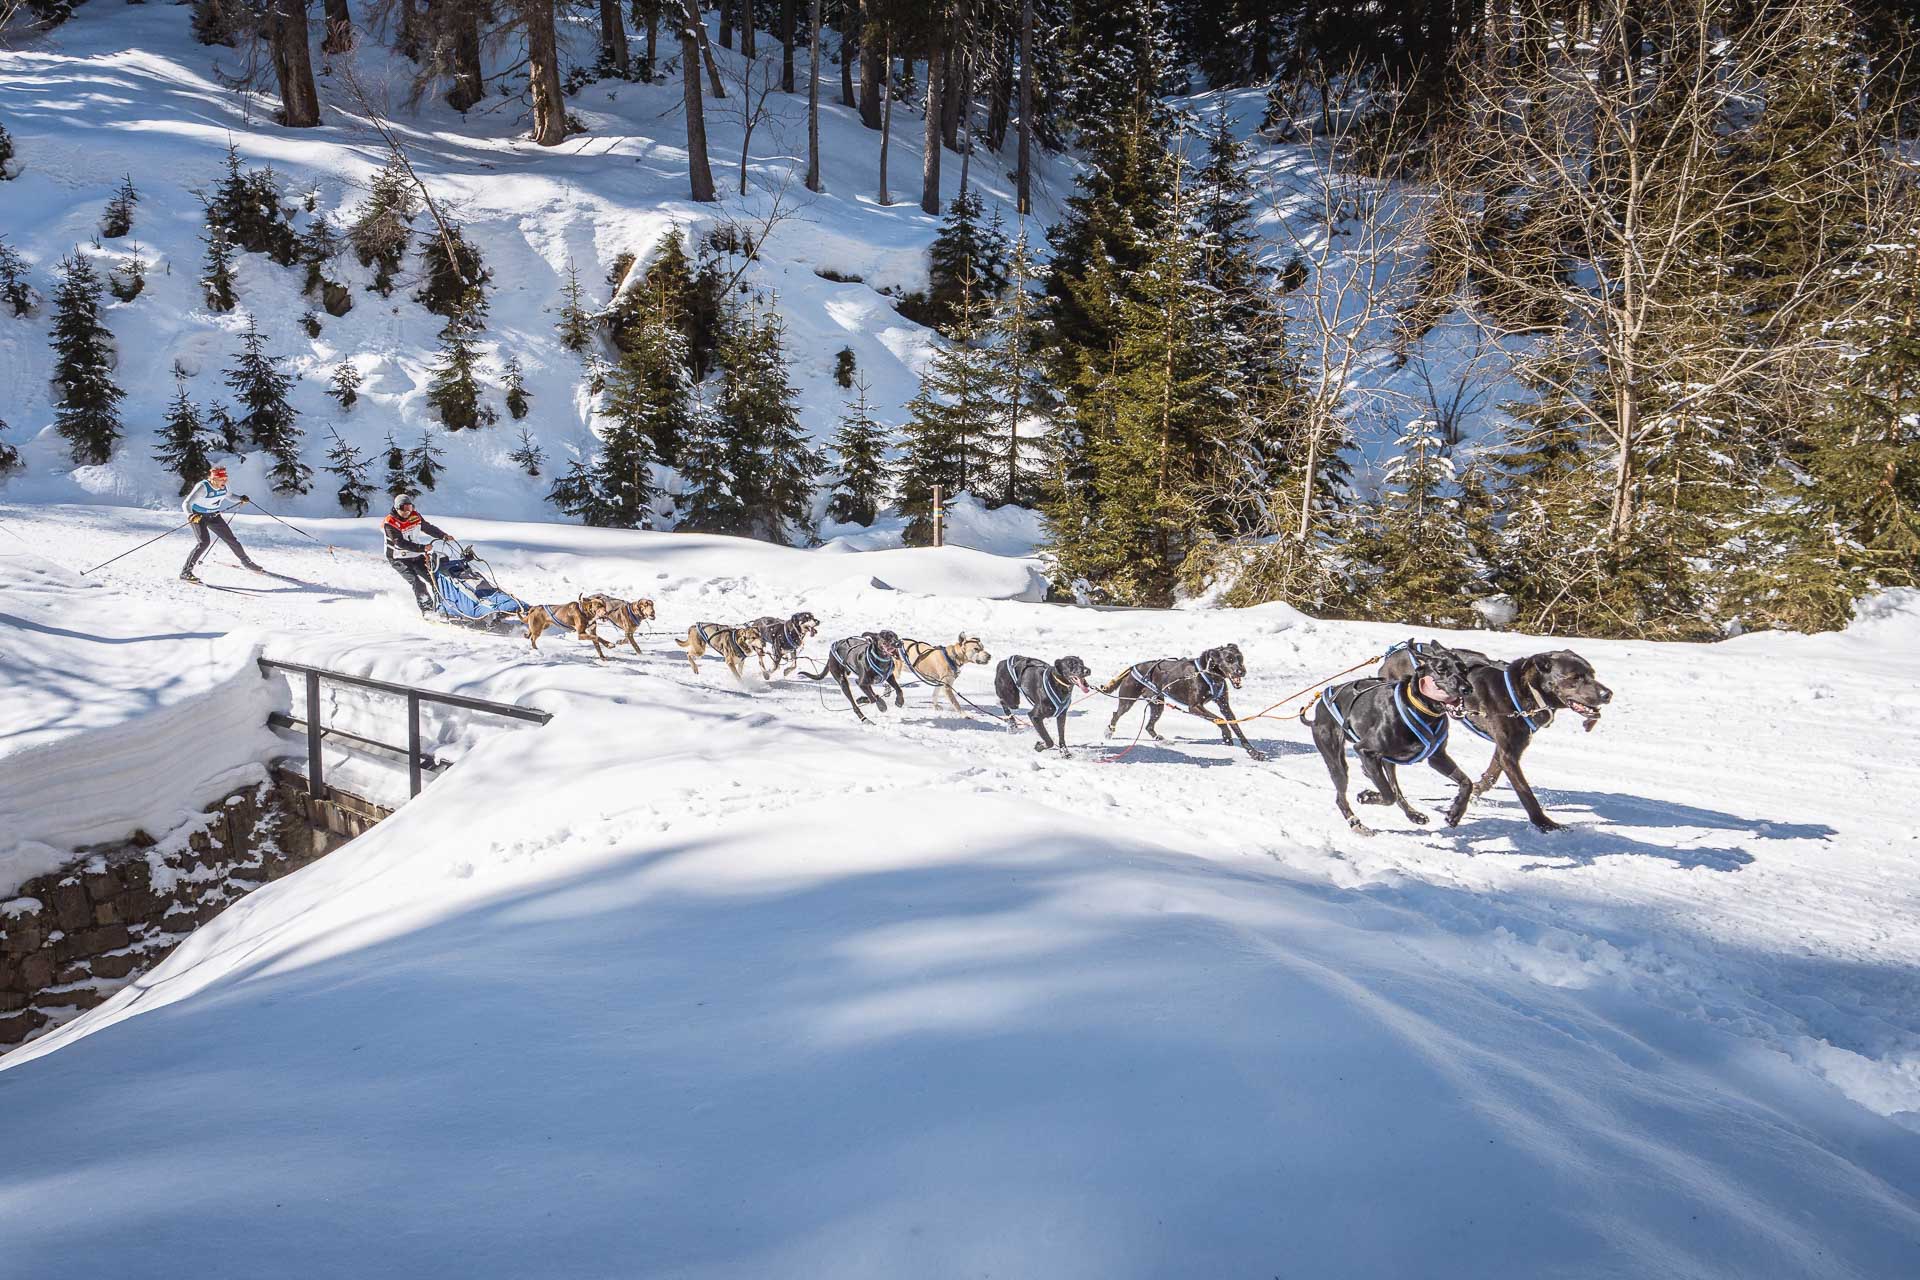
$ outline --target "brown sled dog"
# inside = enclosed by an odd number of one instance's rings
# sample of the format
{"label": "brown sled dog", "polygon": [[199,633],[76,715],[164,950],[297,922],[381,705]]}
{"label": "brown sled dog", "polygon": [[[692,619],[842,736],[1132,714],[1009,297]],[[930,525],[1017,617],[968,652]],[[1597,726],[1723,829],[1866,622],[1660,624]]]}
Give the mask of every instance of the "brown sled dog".
{"label": "brown sled dog", "polygon": [[548,628],[567,628],[573,631],[577,639],[591,641],[596,649],[597,656],[603,659],[607,656],[603,644],[593,627],[602,615],[598,606],[589,598],[557,604],[532,606],[519,617],[527,628],[531,647],[537,652],[537,641]]}
{"label": "brown sled dog", "polygon": [[601,610],[598,621],[607,621],[621,630],[625,640],[637,655],[641,652],[635,640],[636,630],[645,622],[653,621],[656,617],[654,601],[645,598],[629,601],[603,594],[597,593],[583,597],[583,603],[597,606]]}
{"label": "brown sled dog", "polygon": [[932,705],[937,708],[942,693],[955,711],[962,710],[955,696],[953,686],[966,664],[985,664],[992,661],[980,638],[961,633],[955,644],[936,646],[920,640],[906,639],[894,659],[896,679],[911,674],[923,683],[934,687]]}
{"label": "brown sled dog", "polygon": [[709,651],[719,654],[726,662],[736,681],[742,678],[745,658],[760,653],[764,642],[757,632],[745,627],[733,627],[711,622],[697,622],[690,627],[684,639],[677,638],[674,643],[687,650],[690,666],[695,673],[699,672],[698,659]]}

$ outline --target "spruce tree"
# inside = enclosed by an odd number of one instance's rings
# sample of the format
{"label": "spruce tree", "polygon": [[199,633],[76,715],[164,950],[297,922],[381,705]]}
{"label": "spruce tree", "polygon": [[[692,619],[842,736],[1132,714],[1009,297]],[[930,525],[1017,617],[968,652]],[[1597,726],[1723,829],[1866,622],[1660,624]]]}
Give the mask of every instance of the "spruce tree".
{"label": "spruce tree", "polygon": [[0,234],[0,301],[10,308],[15,318],[29,315],[34,305],[34,294],[29,282],[29,267],[18,252],[5,242],[4,234]]}
{"label": "spruce tree", "polygon": [[592,318],[584,305],[584,296],[574,262],[570,257],[567,268],[567,282],[563,289],[563,301],[557,328],[562,345],[575,353],[585,352],[592,343]]}
{"label": "spruce tree", "polygon": [[518,445],[509,455],[509,459],[526,472],[529,477],[538,478],[545,461],[545,454],[531,435],[530,429],[523,425],[520,430]]}
{"label": "spruce tree", "polygon": [[594,478],[583,460],[574,457],[565,473],[556,479],[546,498],[563,512],[578,519],[590,526],[605,526],[608,522],[606,509],[596,489]]}
{"label": "spruce tree", "polygon": [[173,371],[176,384],[176,395],[167,412],[159,444],[153,457],[179,479],[181,493],[206,476],[210,466],[209,437],[200,413],[187,392],[185,371],[177,363]]}
{"label": "spruce tree", "polygon": [[350,412],[357,402],[359,389],[362,384],[362,376],[351,360],[342,360],[335,367],[330,377],[328,393],[340,406],[343,412]]}
{"label": "spruce tree", "polygon": [[339,254],[344,240],[329,215],[317,214],[312,216],[298,238],[297,252],[299,261],[305,268],[303,292],[312,293],[322,290],[326,284],[325,270]]}
{"label": "spruce tree", "polygon": [[55,355],[56,429],[69,444],[76,465],[105,464],[122,432],[117,406],[125,393],[112,381],[112,336],[99,319],[101,284],[87,259],[77,254],[61,260],[61,280],[55,295],[51,345]]}
{"label": "spruce tree", "polygon": [[103,214],[101,233],[105,238],[122,238],[132,230],[134,209],[139,197],[128,174],[108,203]]}
{"label": "spruce tree", "polygon": [[711,428],[695,417],[697,431],[683,441],[681,475],[687,481],[686,510],[680,527],[735,534],[783,541],[809,521],[813,480],[822,463],[809,447],[798,417],[797,393],[788,380],[781,323],[776,312],[769,310],[732,316],[719,350],[720,387]]}
{"label": "spruce tree", "polygon": [[1353,558],[1366,567],[1356,594],[1370,616],[1425,625],[1460,625],[1470,622],[1471,553],[1459,507],[1453,468],[1439,424],[1428,417],[1410,422],[1396,440],[1396,451],[1387,464],[1384,488],[1368,510],[1367,531],[1352,549]]}
{"label": "spruce tree", "polygon": [[14,141],[4,125],[0,123],[0,180],[9,180],[16,176],[17,172],[13,165],[16,152]]}
{"label": "spruce tree", "polygon": [[297,255],[296,237],[289,223],[271,167],[248,172],[241,161],[235,144],[230,142],[225,159],[226,171],[205,206],[208,228],[224,227],[230,243],[245,251],[265,254],[281,265],[294,265]]}
{"label": "spruce tree", "polygon": [[[20,458],[16,449],[4,439],[0,439],[0,476],[3,476],[20,465]],[[4,419],[0,419],[0,435],[4,435],[7,427]]]}
{"label": "spruce tree", "polygon": [[485,290],[493,275],[476,248],[466,239],[457,225],[449,224],[443,231],[437,227],[427,237],[422,253],[426,281],[416,297],[425,308],[448,319],[465,310],[475,320],[485,312]]}
{"label": "spruce tree", "polygon": [[889,468],[886,458],[889,436],[885,427],[874,419],[867,399],[869,387],[864,378],[855,382],[856,397],[846,407],[832,445],[838,461],[837,474],[826,513],[834,522],[872,525],[885,501]]}
{"label": "spruce tree", "polygon": [[397,443],[390,429],[386,434],[382,449],[384,457],[384,482],[388,496],[412,491],[415,487],[407,462],[406,450]]}
{"label": "spruce tree", "polygon": [[662,311],[681,331],[686,340],[688,364],[696,380],[704,378],[711,369],[713,356],[720,340],[723,323],[722,282],[712,260],[703,261],[697,270],[688,258],[683,234],[677,227],[663,236],[639,282],[639,291],[632,304],[647,312]]}
{"label": "spruce tree", "polygon": [[922,379],[920,391],[908,405],[908,419],[902,430],[904,452],[897,475],[900,509],[910,517],[905,536],[908,545],[927,545],[931,540],[932,490],[938,485],[949,497],[993,485],[998,452],[992,444],[996,425],[1003,420],[1004,392],[993,353],[981,345],[988,302],[973,292],[970,274],[964,280],[946,344],[937,348]]}
{"label": "spruce tree", "polygon": [[525,385],[523,368],[518,355],[509,355],[504,367],[503,382],[505,390],[505,402],[510,415],[516,421],[524,419],[529,411],[528,393]]}
{"label": "spruce tree", "polygon": [[690,413],[692,381],[688,367],[685,338],[662,307],[630,330],[629,345],[606,379],[607,415],[645,439],[649,457],[671,467],[678,460],[680,428]]}
{"label": "spruce tree", "polygon": [[419,444],[406,452],[405,466],[407,474],[416,485],[425,490],[434,490],[438,478],[444,467],[444,453],[434,444],[430,429],[423,429]]}
{"label": "spruce tree", "polygon": [[209,429],[219,445],[220,452],[227,454],[242,454],[245,450],[245,442],[242,437],[239,423],[234,418],[225,402],[217,401],[209,406],[207,417]]}
{"label": "spruce tree", "polygon": [[258,331],[256,319],[250,312],[234,366],[224,376],[225,383],[234,393],[242,409],[238,425],[253,446],[278,454],[296,450],[302,433],[297,425],[297,412],[286,400],[294,382],[293,376],[281,370],[277,358],[266,353],[264,336]]}
{"label": "spruce tree", "polygon": [[420,209],[418,191],[398,159],[393,159],[373,178],[368,197],[347,234],[362,265],[374,269],[374,289],[384,296],[390,294],[403,261],[412,233],[412,221]]}
{"label": "spruce tree", "polygon": [[475,374],[479,358],[477,342],[477,295],[470,295],[469,306],[458,311],[442,328],[439,360],[432,369],[426,399],[449,431],[489,426],[497,420],[497,411],[481,402],[481,390]]}
{"label": "spruce tree", "polygon": [[232,268],[232,247],[226,227],[222,223],[209,224],[204,240],[208,247],[201,284],[206,304],[211,311],[223,313],[232,311],[237,304],[237,296]]}
{"label": "spruce tree", "polygon": [[852,348],[843,346],[836,354],[835,361],[834,376],[836,383],[844,389],[853,389],[856,372],[856,357]]}
{"label": "spruce tree", "polygon": [[[1040,299],[1031,291],[1038,272],[1023,229],[1013,248],[1008,267],[1008,285],[988,320],[981,342],[989,354],[1000,400],[999,411],[988,433],[985,490],[981,495],[994,504],[1015,503],[1033,506],[1042,495],[1056,434],[1051,428],[1059,403],[1041,360]],[[1025,441],[1019,431],[1024,424],[1031,428],[1036,421],[1046,428]]]}
{"label": "spruce tree", "polygon": [[340,478],[336,494],[342,508],[362,517],[367,513],[371,488],[367,480],[367,463],[361,452],[347,441],[336,430],[331,432],[333,442],[329,449],[325,471]]}
{"label": "spruce tree", "polygon": [[955,197],[944,217],[930,251],[929,287],[924,305],[914,317],[943,332],[949,332],[966,290],[990,304],[1006,286],[1008,245],[998,223],[983,227],[981,199],[972,188]]}

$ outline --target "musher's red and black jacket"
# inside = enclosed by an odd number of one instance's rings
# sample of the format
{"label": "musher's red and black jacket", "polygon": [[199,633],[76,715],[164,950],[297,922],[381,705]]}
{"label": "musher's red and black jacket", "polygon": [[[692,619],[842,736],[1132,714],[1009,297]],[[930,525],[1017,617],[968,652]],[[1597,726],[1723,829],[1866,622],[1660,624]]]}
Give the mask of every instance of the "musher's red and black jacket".
{"label": "musher's red and black jacket", "polygon": [[417,510],[406,516],[395,513],[390,514],[382,521],[386,555],[389,560],[417,559],[424,558],[431,547],[428,543],[414,541],[408,535],[417,530],[435,539],[451,540],[449,535],[422,517]]}

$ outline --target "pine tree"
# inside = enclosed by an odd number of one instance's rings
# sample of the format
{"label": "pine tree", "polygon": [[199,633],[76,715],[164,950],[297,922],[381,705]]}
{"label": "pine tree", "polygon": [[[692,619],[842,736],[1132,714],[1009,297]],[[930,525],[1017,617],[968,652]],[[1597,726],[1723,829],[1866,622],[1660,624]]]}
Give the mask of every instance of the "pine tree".
{"label": "pine tree", "polygon": [[371,488],[367,480],[367,463],[361,452],[347,441],[336,430],[331,432],[333,442],[329,449],[327,472],[338,477],[340,481],[336,494],[342,508],[362,517],[367,513]]}
{"label": "pine tree", "polygon": [[239,454],[244,452],[245,445],[239,426],[225,402],[215,401],[208,409],[207,420],[210,432],[218,443],[220,452],[226,454]]}
{"label": "pine tree", "polygon": [[258,330],[255,316],[249,313],[241,351],[236,356],[236,364],[224,376],[225,383],[234,393],[242,408],[238,424],[253,446],[278,454],[297,448],[301,433],[297,425],[297,413],[287,401],[295,379],[279,368],[277,358],[266,353],[264,337]]}
{"label": "pine tree", "polygon": [[211,463],[208,432],[199,411],[187,393],[185,372],[177,363],[173,370],[176,383],[176,395],[167,413],[159,445],[153,457],[179,479],[181,493],[206,476]]}
{"label": "pine tree", "polygon": [[326,269],[339,254],[344,240],[329,215],[316,213],[299,235],[297,246],[298,259],[305,269],[303,292],[311,293],[322,290],[327,283],[325,275]]}
{"label": "pine tree", "polygon": [[640,434],[649,443],[648,456],[668,466],[675,465],[680,453],[680,429],[690,413],[692,383],[686,353],[686,340],[663,306],[629,331],[629,346],[606,378],[607,414]]}
{"label": "pine tree", "polygon": [[107,238],[122,238],[132,230],[134,209],[139,199],[129,174],[106,205],[101,226],[101,234]]}
{"label": "pine tree", "polygon": [[232,269],[232,247],[227,230],[223,224],[213,223],[209,227],[204,239],[207,246],[207,254],[201,283],[205,300],[210,311],[223,313],[232,311],[237,304],[237,297]]}
{"label": "pine tree", "polygon": [[14,141],[4,125],[0,125],[0,180],[9,180],[16,176],[17,170],[12,167],[16,152]]}
{"label": "pine tree", "polygon": [[606,509],[595,487],[594,477],[583,460],[576,458],[570,462],[567,472],[556,479],[546,498],[563,512],[578,519],[590,526],[605,526],[608,522]]}
{"label": "pine tree", "polygon": [[718,352],[721,377],[713,427],[694,419],[699,431],[683,438],[681,474],[687,483],[687,504],[681,527],[782,541],[809,522],[813,479],[822,463],[809,447],[798,418],[797,393],[788,380],[782,325],[775,311],[734,315]]}
{"label": "pine tree", "polygon": [[983,227],[981,198],[972,188],[957,195],[950,205],[931,248],[930,282],[925,304],[914,317],[945,333],[955,321],[964,290],[991,304],[1006,286],[1008,244],[998,221]]}
{"label": "pine tree", "polygon": [[208,229],[225,228],[229,242],[245,251],[265,254],[280,265],[293,266],[297,257],[296,241],[271,168],[248,172],[241,162],[236,144],[230,142],[225,159],[226,172],[205,204]]}
{"label": "pine tree", "polygon": [[874,419],[867,399],[869,387],[864,379],[855,381],[856,398],[848,403],[832,445],[839,464],[827,513],[834,522],[871,526],[885,501],[889,467],[885,456],[890,438],[886,428]]}
{"label": "pine tree", "polygon": [[844,389],[853,389],[856,372],[856,356],[851,347],[844,346],[836,353],[834,375],[836,383]]}
{"label": "pine tree", "polygon": [[421,209],[417,189],[398,159],[390,161],[372,181],[368,197],[347,233],[362,265],[375,270],[374,289],[384,296],[391,293],[396,273],[400,270],[412,233],[411,221]]}
{"label": "pine tree", "polygon": [[932,490],[937,486],[952,496],[993,484],[997,453],[992,444],[996,424],[1002,420],[1005,388],[998,376],[994,354],[981,345],[988,302],[973,292],[971,275],[964,277],[947,344],[937,348],[922,379],[920,390],[907,407],[909,417],[902,430],[904,453],[897,475],[900,509],[910,517],[905,536],[909,545],[927,545],[931,540]]}
{"label": "pine tree", "polygon": [[[20,458],[16,449],[9,443],[0,438],[0,477],[20,466]],[[4,434],[7,428],[4,419],[0,419],[0,434]]]}
{"label": "pine tree", "polygon": [[505,402],[510,415],[516,421],[524,419],[529,411],[528,393],[525,385],[523,368],[519,357],[515,354],[509,356],[504,366],[503,383],[505,390]]}
{"label": "pine tree", "polygon": [[330,377],[328,393],[340,406],[343,412],[350,412],[357,402],[359,389],[362,384],[362,376],[351,360],[342,360],[335,367]]}
{"label": "pine tree", "polygon": [[669,316],[685,337],[688,363],[696,380],[703,379],[711,369],[723,326],[722,282],[710,258],[696,269],[688,258],[683,233],[677,227],[663,236],[639,282],[639,290],[630,303],[641,313],[657,311]]}
{"label": "pine tree", "polygon": [[112,381],[112,336],[99,319],[101,285],[88,260],[76,254],[60,262],[61,280],[54,299],[52,346],[55,354],[56,428],[69,445],[76,465],[97,465],[107,462],[122,431],[117,407],[124,394]]}
{"label": "pine tree", "polygon": [[524,470],[531,478],[538,478],[545,461],[545,454],[531,435],[530,429],[523,425],[520,430],[518,446],[508,455],[509,459]]}
{"label": "pine tree", "polygon": [[415,486],[409,469],[405,449],[397,443],[390,429],[386,434],[382,449],[384,455],[385,487],[389,495],[412,491]]}
{"label": "pine tree", "polygon": [[567,282],[563,290],[563,303],[557,328],[563,346],[576,353],[586,352],[593,341],[592,318],[584,304],[584,296],[574,262],[570,257],[567,268]]}
{"label": "pine tree", "polygon": [[[1050,429],[1059,402],[1040,360],[1040,301],[1031,290],[1037,274],[1024,230],[1015,243],[1009,262],[1008,283],[988,322],[981,342],[989,353],[1000,400],[999,414],[988,433],[985,496],[996,505],[1006,503],[1033,505],[1042,495],[1044,476],[1053,470],[1049,463],[1055,432]],[[1023,440],[1019,429],[1036,421],[1049,428],[1038,433],[1038,439]]]}
{"label": "pine tree", "polygon": [[427,236],[422,256],[426,279],[416,299],[430,311],[449,318],[464,310],[476,321],[486,312],[485,290],[493,275],[476,248],[465,238],[457,225],[450,224]]}
{"label": "pine tree", "polygon": [[5,242],[4,234],[0,234],[0,301],[10,307],[15,317],[30,315],[34,302],[34,293],[28,281],[29,267],[18,252]]}
{"label": "pine tree", "polygon": [[444,453],[434,444],[430,428],[422,431],[420,443],[406,453],[405,465],[408,476],[422,489],[431,490],[435,488],[438,476],[444,468]]}
{"label": "pine tree", "polygon": [[1356,593],[1371,616],[1426,625],[1460,625],[1470,621],[1471,556],[1455,490],[1455,475],[1439,423],[1422,417],[1408,424],[1396,441],[1396,451],[1387,464],[1384,488],[1369,510],[1368,529],[1351,552],[1367,569]]}
{"label": "pine tree", "polygon": [[481,402],[481,390],[475,375],[479,357],[476,335],[478,331],[477,316],[470,298],[470,308],[459,311],[442,328],[439,360],[432,369],[426,399],[449,431],[491,426],[497,419],[497,411]]}

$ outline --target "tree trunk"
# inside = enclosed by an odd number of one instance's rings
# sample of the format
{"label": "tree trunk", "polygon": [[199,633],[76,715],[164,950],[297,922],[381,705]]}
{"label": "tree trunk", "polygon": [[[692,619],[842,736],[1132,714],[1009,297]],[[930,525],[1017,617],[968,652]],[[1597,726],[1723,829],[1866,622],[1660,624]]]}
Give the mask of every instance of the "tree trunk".
{"label": "tree trunk", "polygon": [[[712,95],[717,99],[725,99],[727,95],[707,33],[703,15],[697,6],[691,6],[688,11],[693,17],[693,31],[697,43],[700,60],[704,62]],[[727,7],[723,2],[721,9],[723,16],[727,11]]]}
{"label": "tree trunk", "polygon": [[567,137],[566,115],[561,89],[556,40],[554,0],[520,0],[526,28],[529,66],[529,88],[533,117],[532,132],[534,141],[540,146],[556,146]]}
{"label": "tree trunk", "polygon": [[614,69],[624,78],[631,75],[630,50],[622,10],[621,0],[600,0],[601,35],[603,52]]}
{"label": "tree trunk", "polygon": [[820,162],[819,127],[819,69],[822,0],[811,0],[808,106],[809,128],[809,154],[807,188],[816,193],[824,191]]}
{"label": "tree trunk", "polygon": [[[878,82],[881,99],[880,130],[882,134],[879,159],[878,203],[884,207],[892,204],[888,188],[888,168],[892,98],[891,85],[883,76]],[[881,66],[891,71],[891,33],[889,29],[878,43]]]}
{"label": "tree trunk", "polygon": [[[949,46],[945,74],[945,90],[941,112],[942,138],[947,149],[959,152],[959,129],[969,107],[970,57],[968,47],[963,43]],[[948,34],[958,37],[965,34],[956,21]]]}
{"label": "tree trunk", "polygon": [[420,54],[420,32],[422,24],[422,16],[418,8],[417,0],[399,0],[395,48],[404,56],[417,62]]}
{"label": "tree trunk", "polygon": [[354,33],[347,0],[324,0],[325,34],[321,46],[323,51],[330,54],[345,53],[353,47]]}
{"label": "tree trunk", "polygon": [[1031,147],[1033,102],[1032,87],[1032,39],[1033,25],[1032,0],[1022,0],[1019,52],[1019,90],[1017,184],[1017,212],[1022,215],[1031,215]]}
{"label": "tree trunk", "polygon": [[795,92],[795,72],[794,41],[796,30],[795,0],[782,0],[780,17],[782,49],[782,92],[790,94]]}
{"label": "tree trunk", "polygon": [[841,36],[840,57],[841,105],[850,108],[856,107],[852,76],[854,62],[859,53],[861,25],[859,0],[843,0],[840,30]]}
{"label": "tree trunk", "polygon": [[719,40],[722,47],[731,50],[733,46],[733,19],[734,5],[733,0],[719,0]]}
{"label": "tree trunk", "polygon": [[940,172],[942,141],[941,118],[945,95],[944,75],[945,61],[945,15],[936,14],[933,18],[927,36],[927,75],[924,143],[922,208],[927,214],[937,216],[941,211],[940,188]]}
{"label": "tree trunk", "polygon": [[740,28],[740,52],[750,60],[757,56],[757,27],[754,13],[753,0],[740,0],[739,24]]}
{"label": "tree trunk", "polygon": [[282,101],[281,124],[291,128],[313,127],[320,123],[317,93],[312,74],[305,0],[270,0],[268,17],[271,51]]}
{"label": "tree trunk", "polygon": [[717,198],[709,163],[701,90],[699,80],[703,22],[693,0],[683,0],[678,33],[683,71],[683,102],[686,124],[691,198],[696,202],[713,203]]}
{"label": "tree trunk", "polygon": [[877,130],[882,127],[880,95],[890,67],[890,34],[884,31],[878,19],[870,20],[862,40],[863,54],[859,108],[862,121],[866,127]]}
{"label": "tree trunk", "polygon": [[450,34],[451,82],[447,95],[447,102],[458,111],[465,112],[481,101],[485,93],[483,73],[480,58],[480,42],[477,7],[466,0],[429,0],[429,10],[443,9]]}
{"label": "tree trunk", "polygon": [[[644,0],[644,26],[645,36],[643,74],[648,83],[654,82],[657,72],[657,39],[659,12],[658,0]],[[635,0],[637,9],[643,0]],[[636,12],[636,20],[643,16]]]}
{"label": "tree trunk", "polygon": [[993,44],[994,58],[992,65],[993,84],[987,124],[988,146],[997,153],[1003,149],[1010,121],[1014,82],[1013,32],[1003,29],[997,33]]}
{"label": "tree trunk", "polygon": [[971,123],[972,83],[972,62],[970,58],[962,58],[962,64],[965,69],[961,77],[962,85],[961,100],[964,106],[960,113],[962,126],[961,133],[957,140],[962,162],[959,185],[959,191],[962,195],[967,191],[970,173],[970,159],[973,146]]}

